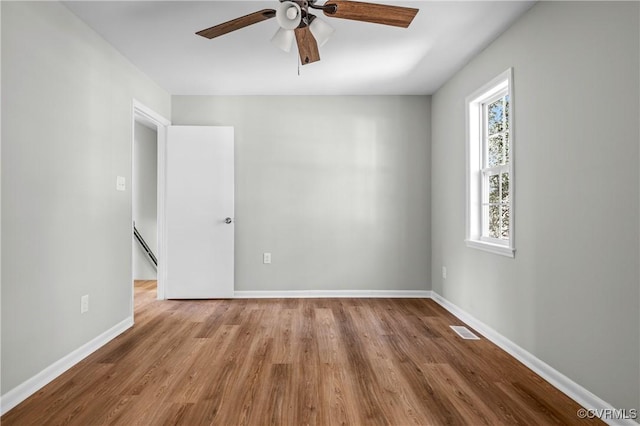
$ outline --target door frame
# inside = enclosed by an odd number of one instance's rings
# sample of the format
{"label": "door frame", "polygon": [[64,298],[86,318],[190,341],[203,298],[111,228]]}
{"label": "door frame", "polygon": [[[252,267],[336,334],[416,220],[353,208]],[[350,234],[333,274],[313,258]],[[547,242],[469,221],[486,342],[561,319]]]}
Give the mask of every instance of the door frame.
{"label": "door frame", "polygon": [[[139,122],[156,128],[157,136],[157,233],[158,251],[157,256],[158,260],[157,277],[157,300],[165,300],[165,293],[167,272],[166,267],[166,175],[166,161],[167,127],[171,125],[170,121],[142,103],[133,98],[132,105],[131,174],[133,183],[135,123]],[[133,318],[134,305],[133,267],[131,273],[132,290],[131,297],[131,310]],[[131,193],[131,218],[133,218],[133,187]],[[131,220],[131,229],[130,234],[133,239],[133,220]],[[133,251],[131,259],[133,260]]]}

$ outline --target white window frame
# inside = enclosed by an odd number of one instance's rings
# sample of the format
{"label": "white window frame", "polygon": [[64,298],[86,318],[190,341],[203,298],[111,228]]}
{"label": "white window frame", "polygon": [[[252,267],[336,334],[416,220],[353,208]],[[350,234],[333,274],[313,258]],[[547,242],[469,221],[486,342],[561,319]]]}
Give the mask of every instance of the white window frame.
{"label": "white window frame", "polygon": [[[514,151],[514,113],[513,69],[509,68],[474,92],[465,99],[466,121],[466,168],[467,172],[466,199],[466,246],[510,257],[515,257],[515,225],[514,202],[515,198]],[[504,95],[509,94],[509,165],[492,167],[493,171],[509,172],[509,240],[486,237],[486,225],[483,216],[483,193],[488,185],[484,185],[486,170],[482,168],[485,148],[485,134],[486,130],[483,122],[484,110],[486,105]]]}

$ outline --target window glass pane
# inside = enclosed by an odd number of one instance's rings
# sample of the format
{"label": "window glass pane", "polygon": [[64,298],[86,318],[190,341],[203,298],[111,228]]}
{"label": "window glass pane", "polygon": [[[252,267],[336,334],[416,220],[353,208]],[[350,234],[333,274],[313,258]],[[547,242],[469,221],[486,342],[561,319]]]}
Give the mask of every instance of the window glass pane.
{"label": "window glass pane", "polygon": [[509,203],[509,173],[502,173],[501,178],[502,202],[505,203]]}
{"label": "window glass pane", "polygon": [[499,175],[492,175],[490,176],[489,177],[489,203],[498,203],[500,202],[499,189]]}
{"label": "window glass pane", "polygon": [[502,223],[501,238],[504,239],[509,239],[510,221],[510,211],[508,206],[501,206]]}
{"label": "window glass pane", "polygon": [[509,164],[510,159],[509,142],[509,132],[505,132],[504,135],[504,164]]}
{"label": "window glass pane", "polygon": [[487,110],[488,118],[488,131],[489,135],[495,134],[503,131],[503,99],[500,99],[488,105]]}
{"label": "window glass pane", "polygon": [[500,206],[498,205],[489,205],[489,237],[495,238],[499,238],[500,230],[499,222]]}
{"label": "window glass pane", "polygon": [[504,140],[502,135],[497,135],[489,138],[488,145],[488,157],[487,166],[492,167],[503,164],[504,158]]}
{"label": "window glass pane", "polygon": [[505,101],[504,111],[505,117],[505,130],[508,130],[509,128],[509,95],[506,95],[504,99]]}

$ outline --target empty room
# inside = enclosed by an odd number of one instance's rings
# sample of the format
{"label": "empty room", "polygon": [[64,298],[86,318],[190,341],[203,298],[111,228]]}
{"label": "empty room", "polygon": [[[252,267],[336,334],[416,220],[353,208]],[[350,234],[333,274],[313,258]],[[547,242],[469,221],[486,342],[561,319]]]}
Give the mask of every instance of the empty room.
{"label": "empty room", "polygon": [[4,425],[366,425],[510,425],[587,424],[638,425],[640,415],[640,1],[432,1],[265,0],[254,1],[0,1],[1,83],[0,421]]}

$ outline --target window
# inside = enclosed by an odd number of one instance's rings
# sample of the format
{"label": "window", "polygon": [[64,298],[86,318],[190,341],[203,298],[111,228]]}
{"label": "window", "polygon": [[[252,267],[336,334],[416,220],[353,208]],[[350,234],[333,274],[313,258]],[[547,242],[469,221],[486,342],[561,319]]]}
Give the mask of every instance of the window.
{"label": "window", "polygon": [[513,98],[512,69],[509,69],[466,98],[467,124],[467,229],[466,242],[468,246],[512,257],[514,256],[514,226],[513,203],[514,189],[513,160]]}

